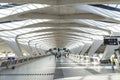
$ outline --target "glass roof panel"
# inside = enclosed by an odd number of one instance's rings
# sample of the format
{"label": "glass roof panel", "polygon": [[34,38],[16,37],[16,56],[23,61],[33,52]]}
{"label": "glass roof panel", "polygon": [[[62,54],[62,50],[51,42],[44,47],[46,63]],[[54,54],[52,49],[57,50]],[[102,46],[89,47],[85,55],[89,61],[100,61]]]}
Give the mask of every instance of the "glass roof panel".
{"label": "glass roof panel", "polygon": [[0,26],[0,30],[4,30],[15,29],[25,26],[37,23],[49,21],[49,19],[28,19],[30,20],[17,21],[13,22],[5,23],[0,24],[1,28]]}
{"label": "glass roof panel", "polygon": [[20,34],[24,34],[27,33],[38,30],[47,29],[50,27],[39,27],[37,28],[28,28],[17,30],[12,31],[8,31],[0,32],[0,36],[4,36],[3,37],[5,36],[8,37],[14,37]]}
{"label": "glass roof panel", "polygon": [[13,3],[0,3],[0,9],[3,9],[13,7],[22,5],[23,4]]}
{"label": "glass roof panel", "polygon": [[88,24],[92,26],[104,28],[105,29],[107,27],[112,27],[116,25],[120,25],[115,23],[110,23],[104,22],[93,20],[75,20],[76,22],[81,23]]}
{"label": "glass roof panel", "polygon": [[108,6],[116,9],[113,10],[117,9],[120,9],[120,4],[104,4],[102,5]]}
{"label": "glass roof panel", "polygon": [[[95,5],[78,5],[80,4],[74,6],[75,8],[87,11],[91,13],[97,14],[102,16],[106,18],[106,17],[109,18],[113,19],[118,18],[120,18],[119,14],[120,16],[120,8],[119,11],[115,11],[115,7],[114,10],[112,7],[113,10],[108,9],[100,7],[101,5],[97,5],[99,4]],[[102,6],[106,6],[104,5],[102,5]],[[117,22],[117,21],[116,20],[116,22]]]}
{"label": "glass roof panel", "polygon": [[[90,25],[97,28],[97,27],[108,30],[115,31],[120,31],[119,29],[115,29],[115,27],[119,26],[120,26],[120,24],[112,23],[103,22],[99,21],[91,20],[73,20],[76,22],[85,24]],[[119,28],[120,27],[118,27],[118,28]]]}
{"label": "glass roof panel", "polygon": [[[11,15],[19,13],[26,11],[37,9],[39,8],[43,8],[48,6],[50,5],[42,4],[25,4],[23,5],[17,6],[10,8],[4,9],[0,9],[0,18],[5,17],[9,15]],[[39,7],[38,8],[38,6],[39,6]]]}

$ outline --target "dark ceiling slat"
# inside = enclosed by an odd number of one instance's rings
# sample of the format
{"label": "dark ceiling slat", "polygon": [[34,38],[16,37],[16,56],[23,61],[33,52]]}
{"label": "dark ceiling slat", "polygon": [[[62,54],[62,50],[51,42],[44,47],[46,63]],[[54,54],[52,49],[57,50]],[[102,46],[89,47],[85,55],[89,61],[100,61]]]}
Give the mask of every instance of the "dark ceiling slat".
{"label": "dark ceiling slat", "polygon": [[99,4],[95,4],[90,6],[93,6],[105,9],[109,10],[116,11],[120,12],[120,9],[118,8],[105,5]]}

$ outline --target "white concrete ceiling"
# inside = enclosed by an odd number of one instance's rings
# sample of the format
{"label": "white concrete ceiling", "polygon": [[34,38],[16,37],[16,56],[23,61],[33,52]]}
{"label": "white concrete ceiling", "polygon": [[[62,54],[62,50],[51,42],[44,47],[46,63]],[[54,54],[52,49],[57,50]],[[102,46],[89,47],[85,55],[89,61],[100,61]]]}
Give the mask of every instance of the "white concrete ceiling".
{"label": "white concrete ceiling", "polygon": [[[88,35],[97,36],[99,36],[110,35],[112,30],[115,30],[113,29],[108,27],[114,27],[111,25],[119,25],[119,20],[117,20],[109,16],[109,13],[108,14],[106,13],[108,16],[104,16],[105,13],[100,12],[100,10],[104,10],[103,11],[106,9],[98,8],[93,6],[96,10],[96,11],[87,10],[86,11],[87,7],[84,7],[76,8],[76,4],[77,6],[80,5],[89,5],[87,6],[90,7],[92,6],[88,4],[109,4],[113,3],[116,4],[120,3],[120,0],[76,0],[0,0],[1,3],[5,2],[10,3],[18,3],[22,4],[20,5],[14,9],[14,7],[10,8],[1,9],[1,13],[0,14],[2,14],[2,11],[6,11],[5,13],[8,15],[0,17],[1,26],[0,33],[1,38],[4,37],[17,37],[18,41],[22,41],[27,43],[34,38],[37,37],[38,41],[36,42],[34,40],[34,43],[37,43],[42,41],[43,43],[48,42],[50,42],[51,45],[47,44],[44,45],[49,46],[49,48],[60,47],[69,47],[68,44],[70,44],[72,41],[72,44],[74,44],[74,40],[80,40],[81,43],[89,38],[91,40],[93,40],[91,36]],[[75,32],[79,34],[86,34],[84,35],[77,35],[72,33],[76,33]],[[27,34],[28,36],[29,34],[29,39],[25,41],[25,37],[28,38]],[[42,7],[40,8],[37,4],[41,4]],[[86,19],[87,20],[91,20],[91,22],[87,23]],[[40,33],[44,33],[46,34],[40,35],[36,35],[39,34]],[[83,40],[79,38],[81,37],[85,38]],[[45,39],[44,40],[39,40],[39,38]],[[0,41],[0,44],[4,43],[3,42]],[[27,4],[30,4],[28,8]],[[86,21],[86,23],[82,21],[82,20]],[[11,12],[7,14],[10,10]],[[23,36],[24,36],[24,38],[20,38]],[[96,21],[96,23],[92,22],[95,21]],[[18,22],[23,22],[23,24],[21,23]],[[52,32],[50,33],[46,33],[47,32]],[[112,23],[112,21],[114,22],[116,23]],[[31,35],[33,34],[37,34],[35,35]],[[101,23],[102,21],[103,25]],[[20,44],[22,43],[20,42],[19,42]],[[21,5],[23,4],[24,6]],[[21,6],[23,7],[18,7]],[[26,21],[29,20],[28,22]]]}

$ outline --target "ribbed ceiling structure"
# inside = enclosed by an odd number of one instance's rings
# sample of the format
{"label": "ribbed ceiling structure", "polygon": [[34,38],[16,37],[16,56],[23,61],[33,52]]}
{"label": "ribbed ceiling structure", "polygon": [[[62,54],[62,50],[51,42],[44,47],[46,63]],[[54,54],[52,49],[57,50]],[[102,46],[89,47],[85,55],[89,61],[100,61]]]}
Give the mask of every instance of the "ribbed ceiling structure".
{"label": "ribbed ceiling structure", "polygon": [[58,48],[66,48],[71,49],[77,47],[86,43],[91,43],[96,39],[103,39],[104,36],[108,36],[112,34],[114,32],[119,32],[120,30],[119,25],[120,27],[120,11],[119,6],[120,0],[0,0],[0,39],[1,37],[0,44],[1,52],[7,51],[11,51],[7,45],[10,42],[17,43],[19,47],[21,46],[25,46],[29,45],[32,48],[36,47],[37,48],[43,50],[48,50],[48,49],[57,47]]}

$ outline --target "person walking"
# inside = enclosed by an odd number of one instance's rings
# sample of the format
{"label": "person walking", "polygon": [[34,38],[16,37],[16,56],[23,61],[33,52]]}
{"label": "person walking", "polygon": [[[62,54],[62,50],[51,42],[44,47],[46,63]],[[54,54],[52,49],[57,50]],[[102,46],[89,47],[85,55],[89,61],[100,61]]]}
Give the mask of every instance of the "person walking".
{"label": "person walking", "polygon": [[112,70],[114,70],[114,56],[113,54],[110,58],[111,66],[112,66]]}

